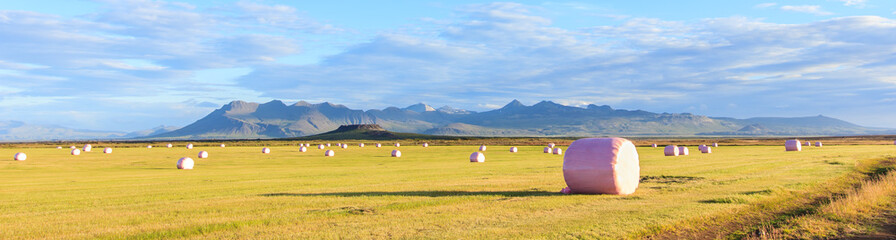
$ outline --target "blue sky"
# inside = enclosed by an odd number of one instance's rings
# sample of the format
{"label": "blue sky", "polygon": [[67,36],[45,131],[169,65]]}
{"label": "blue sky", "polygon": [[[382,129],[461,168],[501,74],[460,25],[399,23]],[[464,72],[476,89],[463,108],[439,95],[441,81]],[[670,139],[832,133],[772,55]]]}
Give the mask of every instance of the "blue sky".
{"label": "blue sky", "polygon": [[494,109],[516,98],[528,105],[546,99],[567,105],[605,104],[618,108],[731,117],[828,115],[863,125],[896,128],[896,64],[896,1],[874,0],[758,1],[606,1],[584,2],[544,1],[489,2],[483,1],[149,1],[68,1],[0,1],[0,112],[4,119],[85,129],[132,131],[163,125],[185,126],[233,99],[262,102],[273,100],[341,103],[356,109],[377,109],[423,102],[437,107],[445,105],[479,111]]}

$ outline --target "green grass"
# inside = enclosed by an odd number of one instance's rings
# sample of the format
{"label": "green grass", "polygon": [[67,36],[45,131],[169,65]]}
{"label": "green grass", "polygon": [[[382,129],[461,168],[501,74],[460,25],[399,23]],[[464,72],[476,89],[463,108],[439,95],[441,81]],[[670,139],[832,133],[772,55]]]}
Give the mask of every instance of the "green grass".
{"label": "green grass", "polygon": [[[542,146],[522,146],[519,153],[509,153],[506,146],[488,146],[486,163],[470,163],[467,158],[478,146],[401,146],[402,158],[390,158],[391,144],[387,146],[358,148],[355,142],[347,149],[336,148],[336,157],[326,157],[315,147],[301,154],[296,147],[272,147],[272,154],[260,154],[260,147],[197,147],[189,151],[181,146],[173,148],[116,148],[113,154],[101,154],[101,146],[94,146],[95,151],[72,157],[68,149],[42,148],[0,149],[0,154],[9,160],[0,161],[0,239],[64,238],[69,239],[102,238],[255,238],[318,239],[322,238],[527,239],[560,239],[636,237],[647,229],[664,228],[684,221],[737,209],[783,192],[808,188],[851,171],[859,160],[881,157],[893,151],[895,146],[826,146],[822,148],[808,148],[802,152],[784,152],[782,146],[746,146],[713,148],[713,154],[692,153],[689,157],[662,157],[662,148],[639,148],[643,182],[632,196],[594,195],[563,195],[558,193],[565,185],[562,174],[562,156],[542,154]],[[184,156],[193,157],[196,162],[195,170],[175,170],[176,159]],[[22,151],[28,153],[28,161],[12,162],[13,153]],[[195,154],[202,150],[210,151],[210,159],[196,159]]]}

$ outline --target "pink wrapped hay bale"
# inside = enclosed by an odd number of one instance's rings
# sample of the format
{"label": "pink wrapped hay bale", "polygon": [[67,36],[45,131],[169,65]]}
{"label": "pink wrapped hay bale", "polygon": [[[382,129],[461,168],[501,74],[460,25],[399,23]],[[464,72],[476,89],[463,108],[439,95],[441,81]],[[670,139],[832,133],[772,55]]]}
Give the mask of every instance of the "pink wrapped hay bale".
{"label": "pink wrapped hay bale", "polygon": [[103,153],[107,154],[111,154],[113,150],[111,147],[106,147],[105,149],[104,147]]}
{"label": "pink wrapped hay bale", "polygon": [[299,148],[300,153],[301,152],[306,152],[307,151],[307,147],[303,147],[305,146]]}
{"label": "pink wrapped hay bale", "polygon": [[713,142],[712,147],[718,147],[718,143],[714,143]]}
{"label": "pink wrapped hay bale", "polygon": [[382,144],[381,143],[377,143],[374,145],[378,148],[382,147]]}
{"label": "pink wrapped hay bale", "polygon": [[701,151],[701,153],[705,153],[704,154],[708,153],[712,153],[711,147],[707,146],[708,147],[704,147]]}
{"label": "pink wrapped hay bale", "polygon": [[180,169],[189,170],[193,169],[194,165],[194,160],[188,157],[182,157],[184,158],[180,158],[177,163],[177,168]]}
{"label": "pink wrapped hay bale", "polygon": [[207,158],[208,158],[208,154],[209,155],[207,151],[200,151],[198,154],[198,158],[202,159]]}
{"label": "pink wrapped hay bale", "polygon": [[548,146],[549,148],[553,149],[556,145],[553,143],[549,143]]}
{"label": "pink wrapped hay bale", "polygon": [[821,142],[819,141],[815,143],[815,147],[822,147],[823,146]]}
{"label": "pink wrapped hay bale", "polygon": [[518,152],[518,148],[516,147],[512,147],[508,150],[512,153],[514,153]]}
{"label": "pink wrapped hay bale", "polygon": [[634,193],[638,186],[640,179],[639,157],[636,148],[632,142],[623,138],[586,138],[577,140],[570,145],[564,158],[563,171],[565,181],[569,189],[563,192],[585,194],[609,194],[626,195]]}
{"label": "pink wrapped hay bale", "polygon": [[391,156],[394,157],[401,157],[401,153],[400,151],[396,149],[397,150],[394,150],[391,152]]}
{"label": "pink wrapped hay bale", "polygon": [[193,149],[194,145],[193,147],[193,144],[187,144],[186,147],[188,149]]}
{"label": "pink wrapped hay bale", "polygon": [[543,151],[545,153],[552,153],[552,148],[550,147],[545,147]]}
{"label": "pink wrapped hay bale", "polygon": [[85,152],[89,152],[93,149],[92,148],[91,144],[87,144],[83,147],[83,151]]}
{"label": "pink wrapped hay bale", "polygon": [[363,143],[359,143],[358,146],[362,148],[366,145]]}
{"label": "pink wrapped hay bale", "polygon": [[75,155],[76,156],[81,154],[81,153],[80,149],[79,149],[75,148],[77,149],[72,149],[71,154],[71,155]]}
{"label": "pink wrapped hay bale", "polygon": [[330,157],[335,156],[335,151],[331,150],[327,150],[324,155],[325,156]]}
{"label": "pink wrapped hay bale", "polygon": [[659,146],[655,143],[650,146],[653,148],[655,148]]}
{"label": "pink wrapped hay bale", "polygon": [[667,145],[664,149],[664,155],[667,156],[679,156],[680,152],[679,151],[679,147],[675,145]]}
{"label": "pink wrapped hay bale", "polygon": [[485,157],[483,153],[479,152],[475,152],[470,155],[470,162],[483,162],[485,161]]}
{"label": "pink wrapped hay bale", "polygon": [[479,148],[479,151],[486,151],[487,147],[485,145],[481,145]]}
{"label": "pink wrapped hay bale", "polygon": [[320,144],[319,146],[318,144],[318,149],[323,149],[326,147],[322,144]]}
{"label": "pink wrapped hay bale", "polygon": [[262,149],[262,153],[264,154],[268,154],[272,151],[270,150],[272,149],[265,147]]}
{"label": "pink wrapped hay bale", "polygon": [[556,155],[563,155],[563,150],[560,148],[558,147],[553,149],[552,153]]}
{"label": "pink wrapped hay bale", "polygon": [[427,147],[430,145],[428,143],[424,143],[423,142],[422,147]]}
{"label": "pink wrapped hay bale", "polygon": [[27,159],[27,155],[26,154],[22,152],[17,152],[19,153],[14,154],[14,160],[17,161],[25,161]]}

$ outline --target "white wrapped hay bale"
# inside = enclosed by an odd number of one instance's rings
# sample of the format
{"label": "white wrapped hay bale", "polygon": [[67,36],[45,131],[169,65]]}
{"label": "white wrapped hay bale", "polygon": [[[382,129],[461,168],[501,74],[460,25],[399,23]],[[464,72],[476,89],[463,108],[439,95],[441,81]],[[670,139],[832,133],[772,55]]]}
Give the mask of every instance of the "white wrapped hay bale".
{"label": "white wrapped hay bale", "polygon": [[62,147],[60,146],[58,146],[57,149],[62,149]]}
{"label": "white wrapped hay bale", "polygon": [[823,146],[821,142],[819,141],[818,140],[815,144],[815,147],[822,147]]}
{"label": "white wrapped hay bale", "polygon": [[479,148],[479,151],[486,151],[487,147],[485,145],[481,145]]}
{"label": "white wrapped hay bale", "polygon": [[563,155],[563,152],[561,148],[557,147],[558,148],[554,148],[552,152],[553,154],[558,155]]}
{"label": "white wrapped hay bale", "polygon": [[193,147],[193,144],[187,144],[186,147],[188,149],[193,149],[194,145]]}
{"label": "white wrapped hay bale", "polygon": [[103,153],[107,154],[111,154],[113,150],[111,147],[106,147],[105,149],[104,147]]}
{"label": "white wrapped hay bale", "polygon": [[679,156],[680,153],[679,150],[678,146],[674,145],[667,145],[664,149],[664,155],[667,156]]}
{"label": "white wrapped hay bale", "polygon": [[514,153],[518,152],[518,148],[516,147],[511,147],[509,151],[512,153]]}
{"label": "white wrapped hay bale", "polygon": [[166,144],[167,148],[171,148],[174,146],[171,144],[167,144],[167,146]]}
{"label": "white wrapped hay bale", "polygon": [[[632,142],[623,138],[587,138],[577,140],[570,145],[564,158],[563,169],[564,179],[569,189],[563,192],[586,194],[609,194],[626,195],[634,193],[638,186],[640,179],[639,157],[636,148]],[[671,145],[673,149],[679,149]]]}
{"label": "white wrapped hay bale", "polygon": [[71,155],[76,155],[76,156],[81,154],[81,153],[80,149],[79,149],[75,148],[77,149],[72,149],[71,151]]}
{"label": "white wrapped hay bale", "polygon": [[207,151],[200,151],[198,154],[198,158],[201,159],[208,158],[208,154],[209,155]]}
{"label": "white wrapped hay bale", "polygon": [[470,162],[483,162],[485,161],[485,157],[483,153],[479,152],[475,152],[470,155]]}
{"label": "white wrapped hay bale", "polygon": [[329,143],[324,144],[328,147],[329,147],[332,145]]}
{"label": "white wrapped hay bale", "polygon": [[347,149],[348,145],[347,144],[343,144],[342,143],[341,148],[346,149]]}
{"label": "white wrapped hay bale", "polygon": [[359,147],[363,147],[366,145],[363,143],[359,143],[358,147],[359,145]]}
{"label": "white wrapped hay bale", "polygon": [[811,141],[806,141],[805,144],[805,146],[811,146]]}
{"label": "white wrapped hay bale", "polygon": [[188,157],[182,157],[184,158],[180,158],[177,163],[177,168],[180,169],[189,170],[193,169],[194,165],[194,160]]}
{"label": "white wrapped hay bale", "polygon": [[383,146],[382,145],[381,143],[377,143],[376,142],[375,147],[379,148]]}
{"label": "white wrapped hay bale", "polygon": [[78,147],[72,146],[71,145],[70,149],[75,149]]}
{"label": "white wrapped hay bale", "polygon": [[680,157],[682,155],[689,155],[689,149],[687,147],[681,146],[679,148],[679,153]]}
{"label": "white wrapped hay bale", "polygon": [[422,147],[427,147],[430,145],[428,143],[424,143],[423,142]]}
{"label": "white wrapped hay bale", "polygon": [[327,152],[326,150],[324,156],[330,157],[335,156],[335,151],[331,150],[327,150]]}
{"label": "white wrapped hay bale", "polygon": [[83,151],[85,152],[89,152],[93,149],[92,148],[91,144],[86,144],[85,146],[84,144]]}
{"label": "white wrapped hay bale", "polygon": [[25,161],[27,159],[27,155],[26,154],[22,152],[17,152],[19,153],[14,154],[14,160],[17,161]]}
{"label": "white wrapped hay bale", "polygon": [[707,145],[699,145],[698,148],[699,151],[703,151],[703,149],[707,147]]}
{"label": "white wrapped hay bale", "polygon": [[714,143],[713,142],[712,147],[718,147],[718,143]]}
{"label": "white wrapped hay bale", "polygon": [[269,154],[271,151],[271,149],[267,147],[265,147],[262,149],[262,153],[265,154]]}
{"label": "white wrapped hay bale", "polygon": [[401,157],[401,153],[400,151],[396,149],[397,150],[394,150],[391,152],[391,156],[394,157]]}
{"label": "white wrapped hay bale", "polygon": [[788,151],[801,151],[801,147],[802,145],[800,141],[796,139],[792,139],[790,140],[786,140],[785,145],[785,150]]}
{"label": "white wrapped hay bale", "polygon": [[701,148],[701,153],[707,154],[708,153],[712,153],[711,147],[708,146],[704,147],[702,150]]}
{"label": "white wrapped hay bale", "polygon": [[653,148],[655,148],[659,146],[655,143],[650,146]]}
{"label": "white wrapped hay bale", "polygon": [[396,147],[400,147],[400,143],[395,143],[394,146]]}
{"label": "white wrapped hay bale", "polygon": [[220,144],[221,149],[222,148],[225,148],[227,146],[224,144]]}
{"label": "white wrapped hay bale", "polygon": [[151,149],[152,147],[152,145],[147,145],[147,147],[145,148]]}
{"label": "white wrapped hay bale", "polygon": [[546,147],[543,149],[543,153],[552,153],[552,148],[550,147]]}
{"label": "white wrapped hay bale", "polygon": [[302,146],[302,147],[299,148],[299,151],[302,152],[306,152],[307,151],[307,147]]}
{"label": "white wrapped hay bale", "polygon": [[323,149],[326,147],[322,144],[320,144],[319,146],[318,144],[318,149]]}
{"label": "white wrapped hay bale", "polygon": [[553,149],[555,146],[555,144],[553,143],[549,143],[548,146],[549,148]]}

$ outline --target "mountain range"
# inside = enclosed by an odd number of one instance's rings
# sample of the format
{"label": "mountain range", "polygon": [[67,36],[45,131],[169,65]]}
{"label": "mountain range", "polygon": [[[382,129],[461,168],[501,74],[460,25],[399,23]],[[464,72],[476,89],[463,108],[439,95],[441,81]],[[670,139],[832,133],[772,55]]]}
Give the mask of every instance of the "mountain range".
{"label": "mountain range", "polygon": [[41,141],[64,140],[73,140],[124,139],[139,138],[169,132],[178,129],[178,127],[168,126],[161,126],[146,130],[127,133],[128,132],[105,131],[74,129],[52,125],[41,125],[29,124],[19,121],[0,121],[0,140],[5,141]]}
{"label": "mountain range", "polygon": [[377,124],[390,131],[439,135],[472,136],[700,136],[786,136],[809,135],[856,135],[893,133],[892,129],[869,128],[826,116],[818,116],[787,118],[754,118],[742,119],[704,116],[687,113],[655,113],[646,111],[614,109],[606,105],[589,105],[585,107],[566,106],[549,101],[543,101],[528,107],[515,99],[500,109],[482,112],[470,111],[448,107],[434,108],[421,102],[404,108],[390,107],[379,110],[356,110],[328,102],[313,104],[303,101],[288,106],[278,99],[264,104],[234,100],[195,122],[180,129],[147,136],[156,139],[235,139],[300,137],[332,131],[341,125],[358,124]]}

